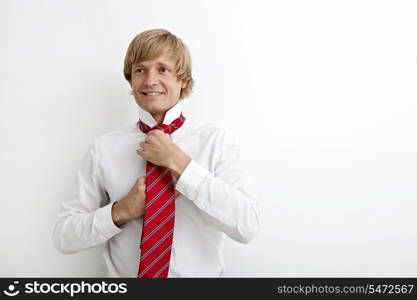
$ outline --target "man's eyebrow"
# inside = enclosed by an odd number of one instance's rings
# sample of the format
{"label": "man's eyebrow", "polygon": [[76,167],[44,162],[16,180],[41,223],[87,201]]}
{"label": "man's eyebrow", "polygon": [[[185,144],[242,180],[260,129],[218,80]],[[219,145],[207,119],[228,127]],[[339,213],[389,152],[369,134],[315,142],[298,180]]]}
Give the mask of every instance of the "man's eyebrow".
{"label": "man's eyebrow", "polygon": [[[161,62],[157,62],[158,65],[161,66],[169,68],[172,68],[170,69],[174,68],[174,65],[167,63]],[[133,65],[133,68],[141,67],[145,67],[146,69],[146,66],[141,63],[137,63]]]}
{"label": "man's eyebrow", "polygon": [[158,62],[158,65],[165,67],[172,68],[174,67],[174,65],[162,62]]}

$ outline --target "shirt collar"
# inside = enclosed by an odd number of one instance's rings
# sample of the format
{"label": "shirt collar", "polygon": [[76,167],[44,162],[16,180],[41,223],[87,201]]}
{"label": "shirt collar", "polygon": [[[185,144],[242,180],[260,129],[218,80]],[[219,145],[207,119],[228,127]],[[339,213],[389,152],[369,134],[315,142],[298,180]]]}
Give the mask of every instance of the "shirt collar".
{"label": "shirt collar", "polygon": [[[164,119],[162,123],[168,125],[173,121],[180,116],[182,112],[182,107],[180,103],[181,101],[180,99],[175,105],[166,112]],[[153,127],[158,124],[157,123],[150,113],[146,111],[139,107],[138,106],[138,111],[140,120],[147,125],[151,127]]]}

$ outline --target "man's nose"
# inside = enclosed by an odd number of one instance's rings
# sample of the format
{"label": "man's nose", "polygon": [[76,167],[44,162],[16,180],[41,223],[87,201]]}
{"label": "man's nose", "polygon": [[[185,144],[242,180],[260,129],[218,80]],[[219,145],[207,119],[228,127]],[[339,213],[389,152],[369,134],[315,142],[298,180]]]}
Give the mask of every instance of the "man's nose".
{"label": "man's nose", "polygon": [[149,71],[145,76],[145,85],[151,86],[155,85],[159,83],[158,74],[152,71]]}

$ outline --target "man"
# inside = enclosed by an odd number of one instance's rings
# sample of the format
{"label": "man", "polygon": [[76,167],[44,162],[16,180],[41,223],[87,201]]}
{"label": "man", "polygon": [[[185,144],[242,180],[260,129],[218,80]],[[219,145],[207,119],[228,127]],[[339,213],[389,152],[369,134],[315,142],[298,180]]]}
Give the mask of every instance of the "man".
{"label": "man", "polygon": [[54,244],[61,253],[72,253],[101,244],[106,243],[104,255],[109,277],[216,277],[221,275],[224,269],[220,246],[224,234],[240,243],[249,243],[259,232],[259,211],[257,201],[247,188],[238,160],[238,150],[234,141],[228,134],[214,126],[201,124],[182,114],[180,100],[186,97],[191,91],[193,84],[189,51],[180,39],[166,30],[157,29],[143,32],[136,36],[129,45],[124,64],[124,75],[131,86],[133,95],[139,107],[139,122],[129,127],[108,133],[96,138],[79,172],[73,193],[62,205],[53,233]]}

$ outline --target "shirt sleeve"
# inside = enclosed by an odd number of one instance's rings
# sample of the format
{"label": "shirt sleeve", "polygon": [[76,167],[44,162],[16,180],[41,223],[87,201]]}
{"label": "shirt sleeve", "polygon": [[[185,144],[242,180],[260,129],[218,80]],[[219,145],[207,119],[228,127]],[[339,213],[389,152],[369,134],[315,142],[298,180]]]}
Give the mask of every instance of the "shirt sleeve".
{"label": "shirt sleeve", "polygon": [[99,156],[97,139],[85,157],[76,178],[72,193],[62,204],[53,231],[53,241],[55,246],[60,252],[65,254],[72,253],[98,245],[104,242],[122,230],[114,224],[111,212],[113,203],[109,203],[108,197],[104,188],[100,170],[98,166]]}
{"label": "shirt sleeve", "polygon": [[249,191],[248,185],[245,181],[245,176],[239,162],[239,151],[234,139],[227,135],[223,135],[221,143],[221,149],[216,149],[216,152],[221,153],[218,160],[215,164],[214,172],[210,172],[194,160],[189,163],[181,175],[176,185],[176,189],[192,201],[207,215],[207,219],[211,224],[234,240],[243,243],[249,243],[259,232],[260,224],[259,205],[253,193]]}

